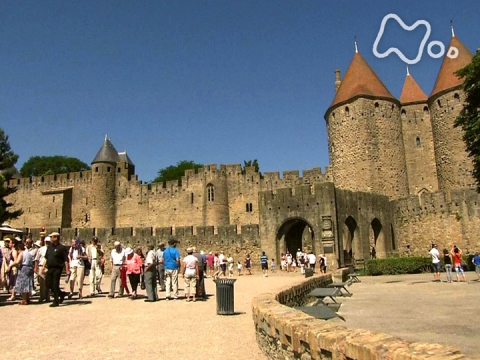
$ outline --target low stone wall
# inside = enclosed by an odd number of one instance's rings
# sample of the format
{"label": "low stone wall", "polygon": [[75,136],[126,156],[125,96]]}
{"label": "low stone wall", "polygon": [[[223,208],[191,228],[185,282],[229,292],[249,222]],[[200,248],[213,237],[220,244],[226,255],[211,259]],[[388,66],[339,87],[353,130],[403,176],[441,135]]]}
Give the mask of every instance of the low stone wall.
{"label": "low stone wall", "polygon": [[442,360],[468,359],[455,348],[441,345],[417,342],[413,343],[404,341],[397,337],[391,335],[363,330],[353,330],[339,324],[317,319],[290,307],[302,305],[312,300],[305,296],[314,288],[324,286],[332,282],[332,274],[325,274],[306,279],[302,279],[273,293],[266,293],[254,298],[252,304],[252,309],[257,341],[262,351],[271,359],[297,359],[308,360],[312,359],[363,360],[384,359],[395,360],[444,359]]}

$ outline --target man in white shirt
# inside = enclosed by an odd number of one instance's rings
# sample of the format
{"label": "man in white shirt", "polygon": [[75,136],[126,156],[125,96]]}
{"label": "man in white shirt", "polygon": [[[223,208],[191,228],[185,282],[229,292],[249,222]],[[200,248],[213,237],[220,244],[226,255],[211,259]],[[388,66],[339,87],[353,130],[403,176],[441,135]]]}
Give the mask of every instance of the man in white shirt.
{"label": "man in white shirt", "polygon": [[38,279],[40,290],[40,296],[39,301],[40,303],[45,302],[50,302],[49,294],[49,290],[46,284],[45,269],[44,270],[45,264],[45,256],[47,249],[51,242],[51,239],[48,235],[44,240],[44,245],[39,248],[36,255],[34,261],[35,259],[34,272],[38,275]]}
{"label": "man in white shirt", "polygon": [[440,254],[437,248],[436,244],[432,244],[432,248],[429,252],[432,258],[432,264],[434,276],[434,281],[440,281]]}
{"label": "man in white shirt", "polygon": [[126,254],[125,256],[125,251],[122,247],[119,241],[115,241],[114,248],[111,252],[111,259],[110,257],[111,265],[111,282],[110,291],[108,297],[110,298],[114,298],[115,290],[117,279],[121,280],[120,281],[120,285],[118,295],[118,297],[123,297],[124,289],[121,279],[121,270],[125,262]]}
{"label": "man in white shirt", "polygon": [[185,282],[185,295],[187,303],[192,300],[190,298],[192,295],[194,303],[196,300],[196,283],[199,276],[199,271],[198,260],[193,254],[193,249],[188,247],[187,252],[187,256],[183,260],[184,268],[183,275]]}
{"label": "man in white shirt", "polygon": [[316,257],[313,252],[310,252],[310,254],[308,254],[308,258],[310,270],[311,268],[314,273],[315,273]]}
{"label": "man in white shirt", "polygon": [[144,276],[145,286],[147,294],[147,298],[144,302],[154,302],[158,300],[157,296],[156,275],[157,270],[156,267],[156,258],[153,245],[149,245],[147,248],[148,250],[145,261],[145,265]]}

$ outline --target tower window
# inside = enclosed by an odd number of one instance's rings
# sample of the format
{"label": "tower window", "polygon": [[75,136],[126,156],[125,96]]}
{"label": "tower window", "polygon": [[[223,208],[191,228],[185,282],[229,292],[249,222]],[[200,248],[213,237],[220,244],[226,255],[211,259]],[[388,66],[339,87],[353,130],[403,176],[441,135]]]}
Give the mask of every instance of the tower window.
{"label": "tower window", "polygon": [[99,171],[98,167],[95,167],[95,172],[98,173],[98,169]]}
{"label": "tower window", "polygon": [[107,167],[107,172],[110,172],[111,168],[109,167]]}
{"label": "tower window", "polygon": [[214,186],[212,184],[208,184],[207,187],[207,199],[209,202],[213,202],[214,200]]}
{"label": "tower window", "polygon": [[428,115],[429,114],[429,110],[427,106],[426,105],[423,109],[425,115]]}
{"label": "tower window", "polygon": [[350,114],[349,111],[349,107],[347,107],[349,106],[345,107],[345,116],[347,116],[347,118]]}
{"label": "tower window", "polygon": [[416,146],[419,147],[421,146],[421,142],[420,137],[416,137]]}
{"label": "tower window", "polygon": [[406,112],[407,111],[403,110],[402,109],[401,114],[402,119],[405,119],[406,117]]}
{"label": "tower window", "polygon": [[194,204],[194,193],[191,193],[190,196],[190,200],[191,204]]}
{"label": "tower window", "polygon": [[378,112],[380,110],[379,107],[379,103],[377,102],[376,101],[374,105],[375,109],[375,112]]}
{"label": "tower window", "polygon": [[454,99],[456,103],[460,102],[460,97],[458,93],[455,93],[454,95]]}
{"label": "tower window", "polygon": [[437,101],[437,105],[440,107],[442,107],[442,104],[439,98]]}
{"label": "tower window", "polygon": [[252,203],[246,203],[246,212],[251,212],[253,211],[253,207]]}

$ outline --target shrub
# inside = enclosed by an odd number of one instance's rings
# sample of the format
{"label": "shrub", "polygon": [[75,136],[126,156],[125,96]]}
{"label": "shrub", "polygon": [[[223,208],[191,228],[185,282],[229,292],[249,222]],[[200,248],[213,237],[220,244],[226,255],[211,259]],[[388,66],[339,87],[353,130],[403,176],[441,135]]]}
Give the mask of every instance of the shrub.
{"label": "shrub", "polygon": [[392,258],[369,260],[366,263],[366,274],[375,276],[378,275],[386,275],[409,274],[417,274],[431,271],[431,257],[398,257],[396,258]]}

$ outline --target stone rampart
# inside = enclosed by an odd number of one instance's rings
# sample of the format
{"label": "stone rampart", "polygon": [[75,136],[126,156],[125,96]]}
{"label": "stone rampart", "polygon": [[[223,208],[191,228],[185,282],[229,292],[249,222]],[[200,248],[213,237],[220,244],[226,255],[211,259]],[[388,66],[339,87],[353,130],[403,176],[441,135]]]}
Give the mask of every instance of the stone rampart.
{"label": "stone rampart", "polygon": [[364,360],[382,359],[399,360],[442,359],[447,360],[468,359],[456,349],[442,345],[417,342],[413,343],[405,341],[391,335],[358,329],[354,330],[348,329],[340,324],[317,319],[286,305],[300,305],[304,303],[306,295],[314,288],[330,283],[332,279],[330,273],[306,279],[302,279],[276,292],[261,295],[253,299],[252,306],[253,317],[258,345],[267,356],[272,359],[298,359],[307,360],[311,359]]}

